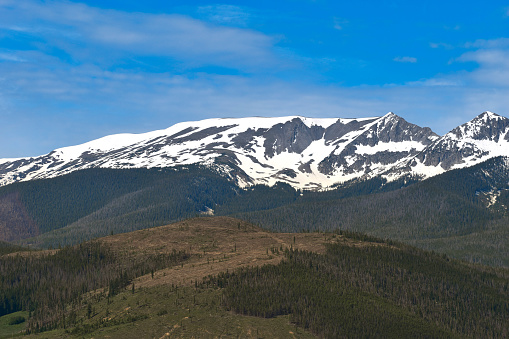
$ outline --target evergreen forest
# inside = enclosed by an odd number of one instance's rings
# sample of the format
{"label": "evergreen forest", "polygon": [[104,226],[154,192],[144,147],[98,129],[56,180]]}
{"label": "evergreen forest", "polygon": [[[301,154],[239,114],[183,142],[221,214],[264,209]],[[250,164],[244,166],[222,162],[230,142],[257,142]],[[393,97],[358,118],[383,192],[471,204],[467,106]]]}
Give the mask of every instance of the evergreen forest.
{"label": "evergreen forest", "polygon": [[278,265],[265,266],[224,273],[209,279],[207,283],[224,289],[224,306],[241,314],[268,317],[289,314],[291,321],[324,338],[355,337],[428,338],[451,337],[491,338],[509,336],[509,288],[506,271],[502,274],[480,267],[470,266],[441,255],[424,251],[399,243],[378,241],[364,246],[352,246],[339,243],[328,246],[325,255],[289,249],[285,253],[286,259]]}
{"label": "evergreen forest", "polygon": [[0,258],[0,316],[20,311],[25,311],[29,312],[26,329],[27,333],[44,331],[59,327],[65,328],[76,323],[76,309],[83,307],[83,300],[90,298],[89,292],[102,288],[106,288],[105,292],[96,296],[97,298],[113,296],[130,284],[133,278],[167,267],[178,264],[186,260],[190,256],[182,251],[149,256],[141,255],[134,257],[126,257],[113,253],[108,247],[97,242],[90,242],[71,247],[67,246],[61,249],[45,253],[35,251],[29,252],[22,252]]}

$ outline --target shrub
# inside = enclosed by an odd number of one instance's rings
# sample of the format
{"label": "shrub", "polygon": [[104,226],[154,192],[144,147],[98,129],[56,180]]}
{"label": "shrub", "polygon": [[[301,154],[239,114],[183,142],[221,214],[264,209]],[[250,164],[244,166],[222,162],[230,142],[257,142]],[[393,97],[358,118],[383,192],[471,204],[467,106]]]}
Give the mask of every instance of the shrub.
{"label": "shrub", "polygon": [[19,316],[14,316],[9,319],[8,324],[11,325],[15,325],[23,323],[26,320],[25,317],[21,316],[17,315]]}

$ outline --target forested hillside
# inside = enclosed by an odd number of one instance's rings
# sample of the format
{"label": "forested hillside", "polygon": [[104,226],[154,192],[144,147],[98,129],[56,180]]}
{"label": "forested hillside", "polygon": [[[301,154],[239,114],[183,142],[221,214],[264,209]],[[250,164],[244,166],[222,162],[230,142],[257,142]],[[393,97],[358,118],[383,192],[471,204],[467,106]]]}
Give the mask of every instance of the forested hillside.
{"label": "forested hillside", "polygon": [[[447,236],[453,234],[462,235],[483,229],[488,222],[506,216],[508,212],[503,203],[508,199],[509,179],[509,173],[497,166],[498,158],[467,169],[455,170],[406,187],[399,183],[393,186],[401,189],[386,190],[383,182],[378,183],[383,189],[372,189],[366,194],[343,194],[351,190],[356,189],[374,181],[361,183],[322,194],[329,199],[320,199],[321,193],[312,192],[306,193],[293,203],[274,209],[246,214],[237,214],[276,231],[294,231],[326,229],[331,230],[338,228],[347,229],[376,231],[380,235],[392,237],[397,235],[423,238]],[[491,209],[487,208],[486,194],[502,189],[498,203]]]}
{"label": "forested hillside", "polygon": [[76,172],[60,177],[13,184],[0,188],[0,237],[2,232],[7,235],[4,240],[14,241],[24,239],[23,243],[41,247],[55,247],[74,244],[94,238],[113,233],[119,233],[161,225],[197,215],[213,213],[219,215],[270,209],[300,201],[323,201],[396,189],[415,181],[406,179],[388,184],[385,180],[377,178],[367,181],[348,183],[340,189],[320,193],[316,192],[301,192],[284,183],[279,183],[271,187],[260,185],[244,190],[240,189],[231,182],[217,173],[206,168],[197,166],[189,166],[176,169],[135,169],[127,170],[93,169]]}
{"label": "forested hillside", "polygon": [[206,282],[224,289],[224,306],[241,314],[268,317],[289,314],[291,321],[324,338],[380,337],[403,338],[469,337],[478,338],[501,338],[509,335],[509,288],[507,271],[498,272],[450,260],[446,257],[416,249],[405,245],[373,239],[355,245],[340,242],[329,245],[324,255],[290,249],[286,251],[286,260],[277,265],[252,268],[221,274]]}
{"label": "forested hillside", "polygon": [[[174,169],[139,169],[127,170],[93,169],[76,172],[57,178],[18,183],[0,188],[0,208],[3,197],[16,197],[18,205],[22,206],[24,212],[23,217],[12,217],[20,215],[17,211],[0,209],[0,220],[15,220],[8,225],[3,225],[4,229],[18,229],[34,223],[38,233],[31,235],[47,234],[45,239],[32,242],[46,247],[70,244],[74,244],[100,236],[161,225],[196,215],[218,204],[222,204],[234,195],[237,187],[226,179],[211,171],[197,166]],[[10,240],[27,238],[26,233],[19,233],[19,238]],[[56,234],[47,233],[65,228]]]}
{"label": "forested hillside", "polygon": [[60,326],[65,328],[69,324],[74,324],[76,320],[75,310],[81,306],[82,299],[88,292],[103,287],[108,287],[108,296],[113,296],[128,285],[134,278],[181,262],[190,257],[182,251],[148,256],[141,254],[133,258],[122,257],[112,251],[106,246],[94,242],[70,247],[66,247],[53,253],[41,253],[18,255],[0,258],[0,316],[22,310],[29,312],[27,331],[34,332],[48,330]]}
{"label": "forested hillside", "polygon": [[222,336],[311,337],[311,333],[321,338],[382,337],[392,338],[411,337],[505,338],[509,333],[509,273],[507,269],[474,265],[392,241],[386,241],[363,234],[340,231],[328,233],[271,233],[238,219],[222,217],[207,217],[181,221],[176,224],[112,236],[58,250],[4,255],[0,261],[0,335],[3,319],[15,319],[10,313],[21,310],[28,332],[50,338],[111,336],[124,338],[155,337],[190,337],[204,332],[213,337]]}

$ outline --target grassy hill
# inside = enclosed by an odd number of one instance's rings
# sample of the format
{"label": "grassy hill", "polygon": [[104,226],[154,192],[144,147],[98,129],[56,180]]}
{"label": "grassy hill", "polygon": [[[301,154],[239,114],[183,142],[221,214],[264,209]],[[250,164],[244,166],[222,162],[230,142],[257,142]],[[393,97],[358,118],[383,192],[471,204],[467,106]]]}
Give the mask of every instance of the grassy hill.
{"label": "grassy hill", "polygon": [[[350,232],[320,233],[272,233],[241,220],[227,217],[204,217],[186,220],[169,225],[105,237],[75,247],[32,255],[2,257],[0,270],[3,284],[0,289],[0,305],[6,305],[3,298],[15,283],[6,284],[11,275],[19,276],[15,269],[23,269],[26,276],[38,276],[37,283],[25,285],[20,298],[35,298],[20,308],[29,313],[26,325],[33,331],[44,330],[44,338],[86,337],[138,338],[143,337],[254,337],[289,338],[373,336],[392,337],[503,337],[508,335],[509,311],[509,270],[470,264],[394,242]],[[46,295],[46,282],[54,287],[51,295]],[[45,300],[61,300],[53,306]]]}

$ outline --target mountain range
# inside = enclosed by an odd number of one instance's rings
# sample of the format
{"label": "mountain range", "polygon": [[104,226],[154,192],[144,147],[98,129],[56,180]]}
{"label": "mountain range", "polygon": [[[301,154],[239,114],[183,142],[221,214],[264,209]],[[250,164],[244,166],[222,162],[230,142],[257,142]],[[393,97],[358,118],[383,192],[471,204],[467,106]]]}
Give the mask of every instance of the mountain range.
{"label": "mountain range", "polygon": [[417,126],[392,113],[377,118],[339,119],[332,118],[322,119],[294,116],[275,118],[208,119],[200,121],[179,123],[166,129],[140,134],[118,134],[108,136],[79,145],[61,148],[42,156],[13,159],[0,159],[0,185],[29,180],[56,177],[83,169],[96,168],[126,169],[135,168],[161,168],[195,164],[204,165],[230,178],[241,188],[259,184],[272,185],[279,181],[285,182],[298,189],[321,190],[355,179],[368,179],[380,176],[390,181],[409,176],[424,179],[455,169],[468,167],[497,156],[509,156],[509,119],[491,112],[484,112],[472,120],[455,128],[443,136],[439,136],[429,128]]}

